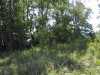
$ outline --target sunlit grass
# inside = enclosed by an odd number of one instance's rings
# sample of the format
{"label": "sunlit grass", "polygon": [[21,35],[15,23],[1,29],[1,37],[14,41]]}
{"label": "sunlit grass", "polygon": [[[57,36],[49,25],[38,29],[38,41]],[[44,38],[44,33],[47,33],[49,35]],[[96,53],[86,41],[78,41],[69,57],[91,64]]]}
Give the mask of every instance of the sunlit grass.
{"label": "sunlit grass", "polygon": [[[0,75],[99,75],[100,73],[100,43],[100,39],[96,38],[98,39],[93,40],[95,41],[88,42],[87,47],[88,45],[87,49],[82,51],[76,50],[77,49],[78,48],[72,48],[71,50],[73,51],[71,53],[70,49],[70,45],[73,45],[73,43],[71,44],[59,44],[55,47],[51,48],[46,47],[48,46],[42,47],[38,47],[40,46],[29,48],[31,49],[19,50],[7,53],[3,54],[5,55],[0,56]],[[80,45],[79,44],[78,45],[76,41],[76,46]],[[72,49],[76,49],[75,50],[72,50]]]}

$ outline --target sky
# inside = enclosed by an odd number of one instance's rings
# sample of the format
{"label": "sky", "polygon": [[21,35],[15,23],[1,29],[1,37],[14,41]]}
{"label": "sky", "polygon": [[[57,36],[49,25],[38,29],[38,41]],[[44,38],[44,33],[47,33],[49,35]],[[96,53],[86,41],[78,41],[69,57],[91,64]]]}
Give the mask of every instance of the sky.
{"label": "sky", "polygon": [[92,12],[90,16],[88,22],[89,20],[89,23],[93,25],[93,29],[95,32],[99,31],[100,27],[99,29],[98,24],[100,24],[100,18],[96,18],[99,16],[100,16],[100,8],[98,8],[98,4],[100,4],[100,0],[78,0],[81,1],[87,8],[91,8],[92,10]]}

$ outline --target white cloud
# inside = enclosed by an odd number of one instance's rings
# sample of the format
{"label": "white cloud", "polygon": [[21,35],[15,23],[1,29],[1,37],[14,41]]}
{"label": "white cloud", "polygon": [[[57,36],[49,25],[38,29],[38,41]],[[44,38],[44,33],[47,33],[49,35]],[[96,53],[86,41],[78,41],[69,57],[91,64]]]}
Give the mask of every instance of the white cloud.
{"label": "white cloud", "polygon": [[91,14],[89,20],[88,19],[89,23],[91,23],[93,26],[94,31],[98,31],[98,29],[99,31],[98,24],[100,24],[100,19],[97,18],[97,16],[100,16],[99,11],[98,4],[100,4],[100,0],[81,0],[81,1],[87,8],[91,8],[93,13]]}

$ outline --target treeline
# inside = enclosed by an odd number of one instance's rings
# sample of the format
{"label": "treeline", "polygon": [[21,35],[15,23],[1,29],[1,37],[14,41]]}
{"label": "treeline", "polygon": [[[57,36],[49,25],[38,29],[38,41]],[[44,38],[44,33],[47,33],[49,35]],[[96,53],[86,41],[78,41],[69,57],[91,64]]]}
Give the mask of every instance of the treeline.
{"label": "treeline", "polygon": [[81,2],[71,3],[70,4],[69,0],[1,0],[0,3],[0,48],[3,49],[16,49],[30,47],[33,45],[35,45],[34,46],[38,44],[43,45],[47,45],[45,44],[52,45],[58,43],[68,43],[74,40],[74,39],[82,37],[83,38],[87,39],[94,38],[95,36],[94,31],[93,33],[92,25],[88,23],[87,18],[88,20],[88,17],[91,12],[91,10],[86,8],[85,7]]}

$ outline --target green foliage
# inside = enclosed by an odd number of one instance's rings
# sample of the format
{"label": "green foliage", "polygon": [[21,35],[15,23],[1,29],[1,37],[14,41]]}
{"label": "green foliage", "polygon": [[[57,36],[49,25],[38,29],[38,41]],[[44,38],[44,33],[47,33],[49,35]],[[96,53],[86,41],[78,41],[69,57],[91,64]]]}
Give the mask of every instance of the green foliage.
{"label": "green foliage", "polygon": [[10,49],[14,49],[23,47],[25,45],[23,45],[25,40],[26,34],[25,36],[26,31],[27,33],[28,25],[25,24],[27,24],[24,20],[25,10],[27,9],[24,9],[24,2],[23,4],[22,0],[14,0],[16,1],[8,0],[10,1],[6,0],[1,0],[0,9],[0,48]]}
{"label": "green foliage", "polygon": [[[87,21],[89,15],[91,11],[90,9],[86,9],[84,5],[80,2],[76,2],[76,5],[71,4],[70,5],[69,0],[1,0],[0,3],[0,75],[83,75],[96,75],[100,73],[100,66],[99,68],[100,60],[100,51],[99,44],[100,46],[100,41],[99,37],[95,36],[95,33],[91,33],[93,32],[92,26]],[[9,51],[5,51],[5,52],[1,51],[2,47],[4,51],[4,49],[9,49]],[[33,48],[23,49],[21,48],[31,47],[31,43]],[[51,26],[51,23],[50,25],[51,20],[54,21]],[[16,49],[18,50],[13,50]]]}
{"label": "green foliage", "polygon": [[[78,49],[78,45],[80,45],[80,41],[83,42],[80,40],[78,39],[71,43],[67,44],[59,44],[55,47],[50,48],[46,46],[44,47],[37,46],[27,50],[18,51],[14,51],[6,53],[1,53],[0,60],[0,74],[7,75],[23,75],[21,74],[28,75],[59,75],[63,74],[64,75],[83,75],[81,74],[87,75],[91,74],[92,75],[96,75],[100,73],[99,58],[100,54],[99,53],[99,47],[100,41],[97,40],[100,40],[96,38],[94,42],[93,41],[89,42],[87,42],[88,46],[88,48],[86,49],[83,48],[83,51],[81,52],[82,49],[76,50]],[[73,47],[73,51],[71,51],[71,48]],[[71,45],[72,47],[70,47]]]}

